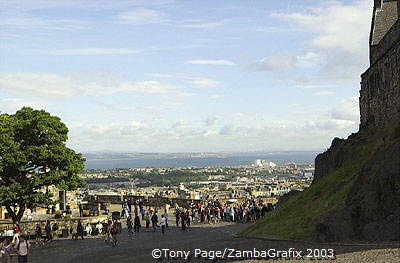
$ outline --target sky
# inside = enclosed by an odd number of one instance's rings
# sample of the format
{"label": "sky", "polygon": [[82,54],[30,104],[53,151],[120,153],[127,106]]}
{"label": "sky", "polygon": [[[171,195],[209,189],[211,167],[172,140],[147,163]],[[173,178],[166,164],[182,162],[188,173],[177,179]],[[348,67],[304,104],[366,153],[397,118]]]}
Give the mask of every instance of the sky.
{"label": "sky", "polygon": [[336,1],[296,0],[266,1],[218,0],[187,1],[183,0],[95,0],[34,0],[0,0],[0,112],[13,113],[24,106],[43,109],[61,118],[70,128],[68,146],[80,152],[113,151],[136,152],[241,152],[264,151],[312,151],[327,149],[334,137],[345,137],[358,130],[359,118],[358,100],[360,85],[360,74],[368,68],[368,42],[373,0]]}

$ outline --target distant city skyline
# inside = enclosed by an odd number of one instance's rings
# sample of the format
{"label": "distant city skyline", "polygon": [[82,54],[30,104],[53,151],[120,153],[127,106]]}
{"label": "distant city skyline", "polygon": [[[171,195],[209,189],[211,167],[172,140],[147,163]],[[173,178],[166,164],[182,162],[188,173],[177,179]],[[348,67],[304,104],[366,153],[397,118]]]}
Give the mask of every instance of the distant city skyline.
{"label": "distant city skyline", "polygon": [[344,1],[289,0],[279,1],[237,1],[128,0],[105,1],[64,0],[56,1],[0,0],[0,112],[13,113],[23,106],[43,109],[61,118],[69,127],[69,146],[81,152],[240,152],[267,151],[313,151],[328,148],[334,137],[343,137],[358,130],[359,118],[358,100],[360,85],[360,74],[368,68],[368,41],[373,1],[368,0]]}

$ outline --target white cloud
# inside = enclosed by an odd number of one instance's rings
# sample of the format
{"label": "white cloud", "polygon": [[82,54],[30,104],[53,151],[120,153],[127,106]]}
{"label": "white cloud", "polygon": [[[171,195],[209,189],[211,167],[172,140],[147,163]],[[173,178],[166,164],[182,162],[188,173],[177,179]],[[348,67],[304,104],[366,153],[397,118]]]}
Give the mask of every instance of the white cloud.
{"label": "white cloud", "polygon": [[335,92],[334,91],[330,91],[324,90],[325,91],[320,91],[313,93],[313,95],[318,96],[330,96],[335,95]]}
{"label": "white cloud", "polygon": [[223,98],[223,95],[219,94],[212,94],[210,97],[210,99],[218,99]]}
{"label": "white cloud", "polygon": [[332,120],[327,120],[319,123],[317,126],[318,128],[326,130],[334,130],[334,131],[350,129],[354,127],[355,126],[355,122],[351,120],[342,120],[330,119]]}
{"label": "white cloud", "polygon": [[186,83],[192,84],[198,87],[203,88],[207,88],[214,87],[218,86],[221,82],[216,80],[204,77],[198,77],[187,75],[182,75],[178,74],[174,75],[166,74],[154,73],[152,74],[147,74],[145,75],[157,78],[168,78],[175,79],[179,81],[182,81]]}
{"label": "white cloud", "polygon": [[310,51],[306,53],[302,56],[298,56],[299,59],[302,60],[313,60],[317,58],[318,58],[318,54],[316,52]]}
{"label": "white cloud", "polygon": [[352,121],[358,123],[359,119],[359,100],[357,96],[355,96],[343,100],[338,103],[338,105],[330,110],[329,114],[332,119],[337,120]]}
{"label": "white cloud", "polygon": [[222,127],[219,132],[219,135],[225,136],[229,136],[236,135],[236,134],[238,130],[237,128],[232,125],[226,125]]}
{"label": "white cloud", "polygon": [[186,127],[190,124],[186,121],[181,119],[182,120],[179,120],[175,122],[174,122],[171,124],[171,128],[176,129],[181,129]]}
{"label": "white cloud", "polygon": [[284,19],[288,21],[293,22],[304,29],[314,33],[315,37],[310,40],[310,44],[316,47],[324,49],[340,49],[351,52],[359,52],[365,50],[364,46],[367,41],[371,13],[373,1],[365,0],[359,0],[350,4],[345,4],[341,2],[331,1],[321,7],[312,9],[307,13],[276,13],[271,15],[274,17]]}
{"label": "white cloud", "polygon": [[0,25],[4,28],[9,27],[21,29],[26,30],[37,30],[39,29],[46,30],[69,31],[86,30],[90,28],[87,24],[81,21],[70,20],[64,19],[54,19],[52,20],[35,17],[24,14],[21,14],[17,17],[0,17]]}
{"label": "white cloud", "polygon": [[321,6],[305,10],[304,12],[290,13],[273,13],[271,17],[286,21],[289,25],[293,25],[297,27],[299,31],[303,31],[306,39],[304,42],[309,51],[315,54],[319,64],[320,78],[338,81],[346,81],[348,80],[357,81],[360,72],[367,67],[368,57],[368,41],[372,8],[373,1],[365,0],[359,0],[350,3],[335,1],[325,1]]}
{"label": "white cloud", "polygon": [[0,73],[0,90],[16,95],[26,96],[58,98],[69,97],[74,96],[76,93],[74,81],[69,77],[57,74],[47,73],[19,72],[12,72],[8,73]]}
{"label": "white cloud", "polygon": [[236,66],[237,64],[231,61],[227,60],[191,60],[184,62],[187,64],[191,64],[208,65],[217,65],[232,66]]}
{"label": "white cloud", "polygon": [[95,124],[85,123],[72,126],[70,144],[81,150],[106,150],[111,148],[118,151],[162,151],[166,152],[193,151],[210,151],[214,150],[225,151],[284,150],[308,150],[319,149],[329,146],[333,137],[344,137],[357,130],[358,126],[357,98],[353,97],[344,100],[333,107],[319,110],[311,109],[300,114],[294,114],[292,119],[270,119],[264,116],[255,116],[242,113],[238,113],[234,117],[212,116],[205,117],[202,122],[189,122],[183,119],[169,123],[160,124],[151,120],[147,121],[134,120],[118,123],[112,123]]}
{"label": "white cloud", "polygon": [[255,29],[255,31],[265,33],[272,33],[289,32],[293,32],[298,30],[294,28],[283,27],[265,26],[264,27],[260,27]]}
{"label": "white cloud", "polygon": [[186,81],[186,82],[190,83],[202,88],[206,88],[215,87],[219,85],[221,83],[218,81],[206,78],[193,78]]}
{"label": "white cloud", "polygon": [[195,96],[196,94],[185,90],[185,87],[173,85],[154,80],[138,81],[129,81],[114,73],[106,72],[86,72],[78,74],[65,74],[22,72],[2,72],[0,75],[0,90],[12,94],[24,97],[28,97],[65,98],[84,95],[97,96],[101,96],[113,94],[120,92],[124,92],[133,95],[141,95],[150,94],[163,96],[182,97]]}
{"label": "white cloud", "polygon": [[322,85],[294,85],[296,86],[292,86],[291,88],[296,89],[320,89],[325,87]]}
{"label": "white cloud", "polygon": [[169,74],[159,73],[149,73],[145,75],[148,76],[158,78],[170,78],[173,76]]}
{"label": "white cloud", "polygon": [[157,10],[145,8],[137,8],[130,11],[122,12],[117,15],[118,21],[118,23],[121,23],[133,25],[156,24],[164,23],[164,22],[168,21],[167,17],[168,17],[166,13]]}
{"label": "white cloud", "polygon": [[197,95],[194,93],[183,91],[185,87],[183,87],[162,83],[158,81],[151,80],[147,81],[135,82],[128,82],[121,84],[121,91],[128,92],[132,94],[155,94],[175,96],[182,97],[188,97]]}
{"label": "white cloud", "polygon": [[0,99],[0,112],[4,112],[13,113],[18,110],[25,106],[27,107],[31,107],[35,109],[42,109],[46,107],[47,105],[48,104],[40,100],[30,100],[19,98],[6,98],[4,99]]}
{"label": "white cloud", "polygon": [[87,10],[91,11],[106,10],[108,11],[112,9],[125,9],[129,8],[133,6],[157,6],[170,5],[176,2],[174,0],[154,0],[150,1],[146,0],[120,0],[116,1],[102,0],[91,1],[85,0],[59,0],[55,1],[41,0],[19,0],[14,2],[4,1],[0,1],[0,9],[4,10],[29,11],[31,10],[60,8],[65,9],[75,9],[79,7],[79,9]]}
{"label": "white cloud", "polygon": [[213,116],[211,117],[207,117],[204,121],[207,127],[208,126],[212,126],[216,124],[218,124],[216,123],[220,120],[219,119],[217,116]]}
{"label": "white cloud", "polygon": [[137,49],[117,48],[79,48],[75,49],[63,49],[57,50],[41,51],[38,53],[43,53],[51,55],[116,55],[131,54],[135,54],[140,52],[141,51]]}
{"label": "white cloud", "polygon": [[184,27],[188,28],[203,29],[208,29],[217,27],[222,26],[228,23],[228,20],[222,20],[220,21],[213,22],[197,23],[188,24],[181,26]]}
{"label": "white cloud", "polygon": [[165,102],[162,106],[167,107],[171,107],[169,108],[174,107],[178,107],[184,105],[184,103],[176,101],[169,101]]}
{"label": "white cloud", "polygon": [[299,61],[298,57],[290,53],[284,52],[280,53],[278,53],[264,58],[260,61],[251,65],[250,64],[250,69],[257,71],[278,72],[282,72],[289,71],[295,69]]}

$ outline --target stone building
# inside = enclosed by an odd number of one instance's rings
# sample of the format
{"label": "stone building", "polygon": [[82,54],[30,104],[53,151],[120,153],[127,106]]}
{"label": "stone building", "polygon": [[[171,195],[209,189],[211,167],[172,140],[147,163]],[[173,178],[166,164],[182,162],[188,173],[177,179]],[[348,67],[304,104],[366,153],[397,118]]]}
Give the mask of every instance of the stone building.
{"label": "stone building", "polygon": [[360,128],[369,127],[384,127],[393,116],[400,114],[400,22],[398,18],[400,17],[400,0],[375,0],[371,28],[369,44],[370,48],[370,66],[366,72],[361,75],[360,106]]}

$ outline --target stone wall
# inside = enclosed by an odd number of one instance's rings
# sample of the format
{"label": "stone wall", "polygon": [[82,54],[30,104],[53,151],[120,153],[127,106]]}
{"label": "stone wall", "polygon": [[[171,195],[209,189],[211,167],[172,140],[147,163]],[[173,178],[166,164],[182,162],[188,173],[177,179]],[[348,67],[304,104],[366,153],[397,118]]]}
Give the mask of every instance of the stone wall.
{"label": "stone wall", "polygon": [[399,19],[391,29],[379,43],[379,44],[371,47],[371,67],[360,77],[362,78],[360,94],[360,128],[369,127],[384,127],[387,122],[391,120],[391,117],[400,112],[400,22]]}

